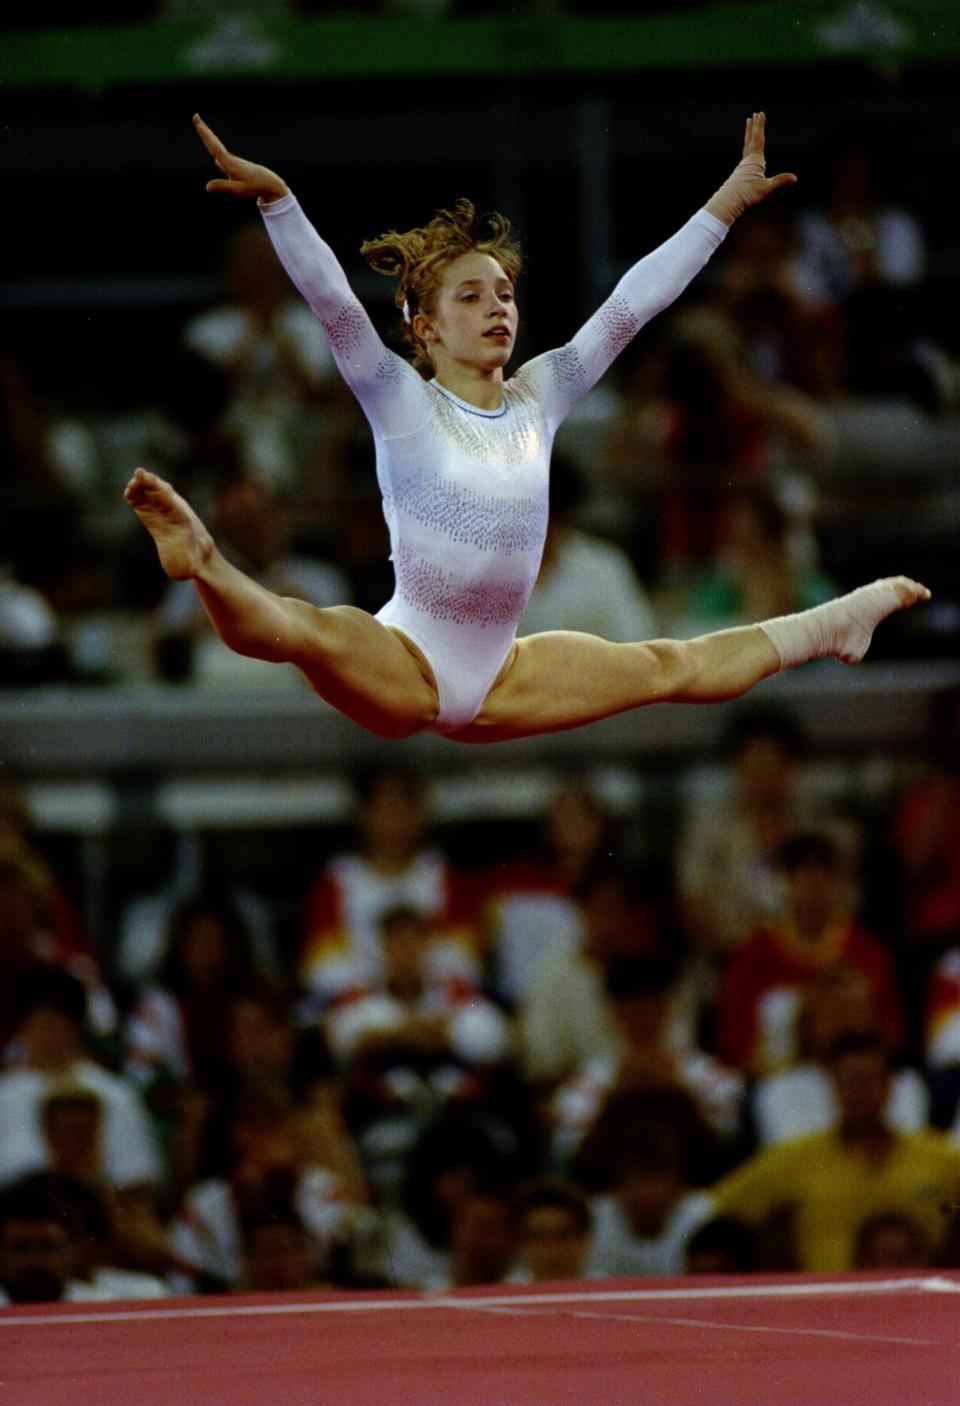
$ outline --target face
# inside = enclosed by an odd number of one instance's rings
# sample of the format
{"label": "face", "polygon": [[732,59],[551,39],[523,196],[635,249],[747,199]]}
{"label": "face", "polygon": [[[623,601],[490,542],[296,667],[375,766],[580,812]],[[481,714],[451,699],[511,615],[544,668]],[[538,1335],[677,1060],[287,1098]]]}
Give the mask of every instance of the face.
{"label": "face", "polygon": [[269,1074],[284,1076],[288,1073],[293,1058],[292,1033],[289,1028],[267,1004],[254,998],[243,997],[233,1001],[229,1009],[226,1040],[229,1062],[235,1071],[254,1077]]}
{"label": "face", "polygon": [[929,1256],[926,1252],[921,1233],[908,1219],[891,1216],[874,1225],[869,1236],[865,1238],[859,1249],[857,1264],[858,1269],[888,1270],[926,1268],[929,1264]]}
{"label": "face", "polygon": [[197,913],[180,938],[182,961],[190,980],[199,985],[206,985],[214,981],[225,969],[229,960],[228,938],[218,917],[212,913]]}
{"label": "face", "polygon": [[0,1246],[0,1282],[13,1303],[55,1302],[61,1298],[71,1270],[72,1260],[70,1237],[65,1227],[56,1220],[12,1220],[7,1224]]}
{"label": "face", "polygon": [[791,754],[773,737],[758,736],[749,740],[743,748],[738,759],[740,785],[747,800],[758,804],[781,801],[788,797],[795,781],[796,765]]}
{"label": "face", "polygon": [[810,859],[795,866],[786,876],[786,884],[790,908],[795,918],[801,925],[814,927],[824,925],[836,919],[843,908],[844,891],[842,878],[832,865],[815,859]]}
{"label": "face", "polygon": [[421,842],[427,821],[425,802],[418,790],[404,778],[384,776],[377,783],[364,805],[361,821],[366,847],[378,852],[413,853]]}
{"label": "face", "polygon": [[60,1071],[68,1066],[78,1057],[81,1047],[80,1033],[75,1022],[65,1013],[53,1007],[39,1006],[27,1016],[19,1032],[19,1039],[25,1052],[27,1062],[32,1068],[50,1071]]}
{"label": "face", "polygon": [[525,1213],[519,1231],[519,1253],[521,1259],[535,1281],[574,1279],[581,1277],[588,1240],[588,1233],[573,1210],[561,1204],[545,1204],[532,1207]]}
{"label": "face", "polygon": [[880,1051],[859,1051],[846,1053],[836,1061],[833,1070],[836,1093],[843,1123],[850,1128],[872,1128],[882,1123],[889,1090],[889,1076],[887,1062]]}
{"label": "face", "polygon": [[643,1238],[659,1235],[684,1188],[679,1173],[671,1169],[638,1162],[626,1169],[617,1190],[618,1199],[635,1233]]}
{"label": "face", "polygon": [[259,1225],[249,1236],[246,1255],[246,1275],[248,1288],[259,1292],[295,1291],[311,1287],[315,1274],[309,1247],[304,1234],[291,1224],[279,1223]]}
{"label": "face", "polygon": [[496,259],[488,254],[473,251],[458,257],[446,267],[433,309],[419,311],[413,319],[413,330],[423,341],[434,365],[440,370],[447,361],[489,372],[500,370],[509,360],[516,338],[518,318],[512,282]]}
{"label": "face", "polygon": [[824,1060],[835,1040],[845,1032],[874,1029],[876,1024],[873,1000],[869,985],[859,973],[850,972],[825,984],[811,995],[803,1016],[804,1047],[813,1059]]}
{"label": "face", "polygon": [[43,1124],[43,1132],[51,1163],[58,1171],[83,1178],[87,1175],[95,1175],[99,1169],[99,1138],[101,1117],[99,1105],[76,1100],[48,1109]]}
{"label": "face", "polygon": [[635,1048],[643,1050],[661,1046],[669,1011],[669,998],[666,992],[659,991],[635,992],[618,999],[615,1006],[616,1018],[630,1045]]}
{"label": "face", "polygon": [[497,1283],[505,1270],[512,1246],[512,1239],[509,1212],[505,1203],[496,1197],[474,1194],[466,1198],[455,1210],[451,1239],[453,1254],[458,1263],[461,1283]]}

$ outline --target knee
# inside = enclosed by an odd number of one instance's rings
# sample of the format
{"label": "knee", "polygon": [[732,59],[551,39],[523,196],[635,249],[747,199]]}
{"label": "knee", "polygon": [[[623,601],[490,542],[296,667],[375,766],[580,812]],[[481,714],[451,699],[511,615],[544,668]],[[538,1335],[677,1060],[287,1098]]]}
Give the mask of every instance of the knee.
{"label": "knee", "polygon": [[650,652],[655,695],[663,701],[669,701],[686,695],[695,680],[698,667],[698,652],[695,646],[695,641],[666,639],[646,643],[641,647]]}

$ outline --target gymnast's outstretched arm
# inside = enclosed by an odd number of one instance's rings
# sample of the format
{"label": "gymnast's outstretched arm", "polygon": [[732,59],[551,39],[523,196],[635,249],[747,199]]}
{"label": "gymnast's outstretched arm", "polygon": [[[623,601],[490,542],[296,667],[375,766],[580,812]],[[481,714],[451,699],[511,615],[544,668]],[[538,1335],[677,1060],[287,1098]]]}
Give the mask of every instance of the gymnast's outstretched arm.
{"label": "gymnast's outstretched arm", "polygon": [[719,246],[730,227],[745,210],[797,179],[791,172],[768,178],[765,173],[765,115],[758,113],[747,119],[742,158],[726,181],[677,233],[636,263],[621,279],[607,300],[565,346],[533,359],[518,373],[538,380],[548,420],[556,426],[579,397],[592,387],[617,356],[647,322],[672,304],[701,270]]}
{"label": "gymnast's outstretched arm", "polygon": [[386,347],[352,289],[334,252],[310,223],[284,180],[274,171],[231,153],[199,116],[193,117],[195,129],[223,175],[207,182],[209,192],[257,199],[266,230],[289,277],[325,328],[338,368],[376,430],[388,435],[407,432],[418,424],[424,413],[423,381],[413,367]]}

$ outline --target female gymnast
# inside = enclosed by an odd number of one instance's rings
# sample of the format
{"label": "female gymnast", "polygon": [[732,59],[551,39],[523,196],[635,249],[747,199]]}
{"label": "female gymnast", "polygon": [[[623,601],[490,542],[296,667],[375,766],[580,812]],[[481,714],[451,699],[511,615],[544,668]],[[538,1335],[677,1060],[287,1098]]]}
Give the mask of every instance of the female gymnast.
{"label": "female gymnast", "polygon": [[227,646],[246,656],[294,664],[323,699],[375,734],[396,739],[431,730],[463,742],[493,742],[571,728],[653,702],[704,703],[734,698],[780,669],[828,654],[853,664],[866,653],[874,628],[890,613],[929,598],[927,588],[901,575],[876,582],[808,611],[688,640],[621,643],[561,630],[516,639],[516,629],[538,573],[547,520],[549,454],[560,421],[647,321],[674,301],[710,257],[740,213],[796,179],[792,174],[765,176],[763,112],[747,119],[742,158],[730,176],[681,230],[629,270],[603,305],[564,347],[534,358],[505,379],[519,321],[514,291],[521,260],[503,216],[479,218],[468,200],[440,213],[425,227],[368,241],[360,251],[377,271],[395,276],[413,364],[384,347],[329,247],[320,238],[279,175],[231,153],[198,116],[194,126],[221,173],[206,189],[256,199],[280,261],[326,330],[337,364],[371,424],[396,581],[394,596],[375,617],[349,605],[323,609],[266,591],[228,563],[189,504],[161,478],[137,468],[124,496],[155,540],[163,570],[174,579],[192,579],[212,623]]}

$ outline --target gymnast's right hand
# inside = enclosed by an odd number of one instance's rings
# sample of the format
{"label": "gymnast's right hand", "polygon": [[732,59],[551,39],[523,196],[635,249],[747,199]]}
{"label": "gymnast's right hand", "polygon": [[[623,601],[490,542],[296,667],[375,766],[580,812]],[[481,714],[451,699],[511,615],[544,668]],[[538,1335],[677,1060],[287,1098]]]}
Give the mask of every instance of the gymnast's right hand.
{"label": "gymnast's right hand", "polygon": [[265,204],[281,198],[289,193],[288,187],[281,177],[267,168],[231,154],[220,140],[196,113],[192,121],[201,140],[213,158],[223,177],[208,181],[206,187],[208,192],[225,192],[239,197],[258,198]]}

